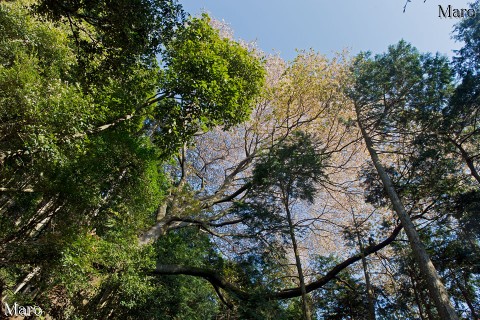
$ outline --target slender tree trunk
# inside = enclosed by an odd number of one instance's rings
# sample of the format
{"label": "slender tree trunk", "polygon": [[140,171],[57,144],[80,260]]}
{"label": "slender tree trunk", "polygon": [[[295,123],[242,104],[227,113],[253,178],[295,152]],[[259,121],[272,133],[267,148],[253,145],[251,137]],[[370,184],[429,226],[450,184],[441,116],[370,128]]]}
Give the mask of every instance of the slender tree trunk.
{"label": "slender tree trunk", "polygon": [[375,299],[372,287],[371,286],[367,263],[366,258],[364,253],[364,249],[361,237],[360,235],[359,226],[356,219],[355,214],[352,209],[352,214],[358,242],[361,254],[362,265],[366,284],[366,291],[368,300],[368,304],[369,320],[376,320],[375,307]]}
{"label": "slender tree trunk", "polygon": [[423,309],[423,304],[420,298],[419,293],[420,295],[418,287],[416,283],[416,280],[413,275],[411,271],[411,270],[408,271],[414,293],[415,301],[418,307],[420,316],[422,320],[426,320]]}
{"label": "slender tree trunk", "polygon": [[378,173],[394,209],[403,226],[408,238],[415,260],[419,266],[422,277],[425,279],[429,292],[442,320],[458,320],[458,317],[450,301],[447,291],[418,235],[418,234],[395,189],[391,180],[383,166],[376,151],[373,147],[373,142],[363,126],[361,120],[359,107],[355,105],[357,120],[361,132],[372,161]]}
{"label": "slender tree trunk", "polygon": [[3,302],[4,300],[3,295],[5,284],[4,280],[0,277],[0,319],[3,319],[4,312],[3,309]]}
{"label": "slender tree trunk", "polygon": [[[427,314],[428,320],[437,320],[432,313],[432,307],[431,303],[427,300],[427,296],[421,287],[419,290],[419,294],[422,304],[424,305],[426,314]],[[417,288],[419,283],[417,278]]]}
{"label": "slender tree trunk", "polygon": [[311,313],[310,309],[308,305],[307,295],[304,276],[301,263],[297,242],[296,240],[294,227],[288,201],[284,201],[287,217],[289,228],[289,234],[291,239],[295,257],[296,265],[297,270],[300,284],[302,300],[302,309],[304,316],[304,320],[311,320]]}
{"label": "slender tree trunk", "polygon": [[363,253],[363,246],[360,241],[360,247],[362,254],[362,263],[366,284],[366,288],[368,300],[368,304],[369,318],[371,320],[376,320],[375,307],[375,300],[373,291],[371,286],[367,263],[365,256]]}
{"label": "slender tree trunk", "polygon": [[14,290],[14,294],[16,294],[26,286],[30,280],[34,277],[39,273],[41,268],[39,267],[35,267],[23,280],[20,284],[18,284]]}
{"label": "slender tree trunk", "polygon": [[476,179],[479,184],[480,182],[480,175],[476,169],[472,158],[468,153],[462,146],[462,145],[458,143],[452,139],[449,139],[455,146],[460,152],[463,159],[467,165],[469,169],[472,176]]}
{"label": "slender tree trunk", "polygon": [[466,303],[469,308],[472,315],[472,318],[476,320],[480,318],[476,312],[475,308],[471,300],[471,298],[469,292],[468,292],[466,287],[462,285],[460,281],[456,278],[454,273],[452,271],[452,275],[454,282],[460,291]]}

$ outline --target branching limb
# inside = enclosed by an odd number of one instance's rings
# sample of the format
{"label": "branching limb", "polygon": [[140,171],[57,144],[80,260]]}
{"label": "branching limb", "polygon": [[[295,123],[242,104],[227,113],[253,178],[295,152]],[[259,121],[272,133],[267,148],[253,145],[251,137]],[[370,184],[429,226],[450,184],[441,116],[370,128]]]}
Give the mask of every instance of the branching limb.
{"label": "branching limb", "polygon": [[[220,275],[217,271],[205,268],[174,265],[160,265],[160,263],[152,273],[156,275],[189,275],[203,278],[210,282],[215,287],[220,288],[234,295],[241,300],[247,300],[251,298],[250,294],[236,285],[229,282]],[[383,241],[375,245],[370,246],[366,248],[363,253],[359,253],[345,260],[341,263],[332,268],[329,272],[322,277],[306,285],[306,291],[309,292],[316,290],[322,287],[332,280],[336,278],[339,273],[362,258],[362,255],[366,257],[371,254],[375,253],[393,242],[402,229],[402,225],[398,225],[392,232],[390,236]],[[302,291],[297,287],[271,293],[267,297],[272,300],[278,300],[287,299],[300,296]]]}
{"label": "branching limb", "polygon": [[[403,8],[403,11],[405,14],[406,10],[406,9],[409,2],[410,4],[411,0],[406,0],[406,2]],[[424,4],[426,1],[427,0],[424,0]]]}

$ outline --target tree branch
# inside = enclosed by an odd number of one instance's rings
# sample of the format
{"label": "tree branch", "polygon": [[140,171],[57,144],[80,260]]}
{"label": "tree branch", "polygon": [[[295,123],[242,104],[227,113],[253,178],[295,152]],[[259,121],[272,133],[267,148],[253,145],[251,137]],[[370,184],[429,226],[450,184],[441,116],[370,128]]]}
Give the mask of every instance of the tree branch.
{"label": "tree branch", "polygon": [[[247,300],[251,298],[250,294],[239,287],[225,280],[217,271],[205,268],[174,265],[159,265],[151,273],[155,275],[189,275],[203,278],[210,282],[215,287],[220,288],[234,295],[241,300]],[[357,261],[361,260],[362,256],[367,256],[376,252],[387,246],[394,241],[401,230],[403,226],[399,225],[392,232],[390,236],[383,241],[375,245],[365,248],[364,252],[355,255],[345,260],[331,269],[327,274],[317,280],[306,285],[306,289],[307,293],[318,289],[322,287],[332,280],[336,278],[339,273]],[[301,291],[300,287],[296,287],[275,292],[268,294],[267,298],[271,300],[281,300],[301,296]]]}
{"label": "tree branch", "polygon": [[248,300],[249,294],[236,286],[228,282],[214,271],[209,269],[196,267],[189,267],[174,265],[157,265],[155,270],[150,273],[157,275],[189,275],[203,278],[210,282],[214,287],[220,288],[234,295],[242,300]]}
{"label": "tree branch", "polygon": [[71,136],[67,136],[61,140],[65,140],[70,137],[75,139],[77,138],[81,138],[89,134],[93,134],[101,132],[106,130],[109,128],[117,125],[133,118],[133,116],[146,107],[160,101],[168,96],[167,94],[160,94],[150,98],[144,103],[139,106],[131,113],[115,120],[110,123],[102,125],[98,127],[88,130],[84,132],[77,133]]}

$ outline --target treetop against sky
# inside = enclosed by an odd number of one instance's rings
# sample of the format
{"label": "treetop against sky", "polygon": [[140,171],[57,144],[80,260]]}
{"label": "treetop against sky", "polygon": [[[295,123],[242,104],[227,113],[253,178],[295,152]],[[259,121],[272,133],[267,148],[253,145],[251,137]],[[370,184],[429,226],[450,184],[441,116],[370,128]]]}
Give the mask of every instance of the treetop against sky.
{"label": "treetop against sky", "polygon": [[[255,43],[234,40],[227,25],[205,14],[195,16],[195,9],[173,0],[15,0],[0,2],[0,314],[17,317],[33,310],[52,319],[187,319],[274,320],[479,319],[480,309],[480,188],[480,16],[449,19],[467,11],[461,3],[442,5],[420,0],[362,1],[338,4],[290,3],[219,3],[235,14],[225,19],[243,40],[258,39],[261,50],[253,50]],[[453,59],[446,55],[454,45],[446,37],[455,21],[455,38],[463,41]],[[282,55],[270,55],[264,41],[272,41]],[[434,29],[439,38],[429,33],[431,25],[449,27]],[[219,18],[224,14],[211,6],[212,14]],[[249,27],[258,30],[252,36],[244,33]],[[471,5],[480,11],[480,0]]]}
{"label": "treetop against sky", "polygon": [[207,11],[215,18],[229,23],[235,32],[236,37],[251,41],[256,41],[261,49],[267,52],[279,52],[284,59],[293,59],[296,55],[296,49],[312,49],[328,54],[348,48],[352,53],[369,50],[375,53],[383,52],[388,45],[403,39],[411,43],[421,51],[438,52],[452,56],[452,50],[459,49],[461,45],[451,39],[452,27],[459,19],[439,17],[439,4],[445,9],[450,5],[454,8],[468,8],[468,0],[430,1],[412,0],[403,13],[404,0],[363,0],[326,1],[304,0],[292,2],[287,0],[269,1],[256,1],[252,0],[238,1],[212,0],[185,0],[181,2],[187,12],[197,14]]}

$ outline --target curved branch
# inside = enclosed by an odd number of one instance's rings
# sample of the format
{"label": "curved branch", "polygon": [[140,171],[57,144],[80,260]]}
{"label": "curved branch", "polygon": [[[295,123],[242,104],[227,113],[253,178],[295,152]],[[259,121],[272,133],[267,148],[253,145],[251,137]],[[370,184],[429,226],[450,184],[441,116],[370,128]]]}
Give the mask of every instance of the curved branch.
{"label": "curved branch", "polygon": [[210,282],[214,287],[220,288],[236,296],[242,300],[248,300],[249,294],[236,286],[228,282],[214,271],[209,269],[196,267],[190,267],[174,265],[157,265],[155,270],[150,273],[157,275],[189,275],[203,278]]}
{"label": "curved branch", "polygon": [[[215,287],[220,288],[236,296],[241,300],[247,300],[251,298],[251,294],[243,290],[239,287],[225,280],[217,271],[205,268],[192,267],[175,265],[157,265],[155,270],[150,273],[157,275],[189,275],[203,278],[210,282]],[[345,260],[331,269],[327,274],[313,282],[306,285],[306,289],[307,293],[318,289],[327,284],[330,280],[335,279],[338,274],[345,269],[362,258],[362,254],[365,257],[382,249],[394,241],[403,227],[399,224],[392,232],[388,238],[378,244],[367,247],[364,252],[355,255]],[[301,291],[300,287],[296,287],[275,292],[268,294],[267,298],[271,300],[281,300],[301,296]]]}
{"label": "curved branch", "polygon": [[211,206],[217,204],[228,202],[229,202],[233,200],[238,196],[251,188],[251,183],[246,183],[241,187],[231,194],[220,199],[216,200],[209,204],[204,205],[207,206]]}
{"label": "curved branch", "polygon": [[[322,287],[330,281],[330,280],[335,279],[338,274],[349,266],[358,261],[362,259],[362,253],[359,253],[345,260],[331,269],[327,274],[315,281],[305,286],[307,293],[313,291]],[[403,226],[399,225],[393,231],[390,236],[379,244],[367,247],[364,251],[363,254],[365,257],[378,251],[382,249],[394,241],[397,236],[401,230]],[[299,287],[280,291],[271,295],[271,298],[276,299],[286,299],[295,297],[300,296],[301,292]]]}

